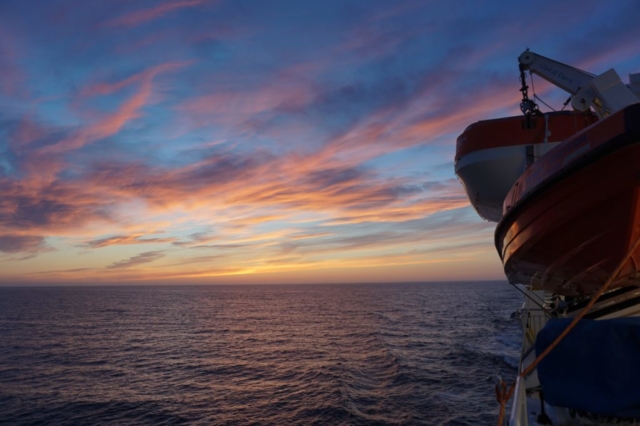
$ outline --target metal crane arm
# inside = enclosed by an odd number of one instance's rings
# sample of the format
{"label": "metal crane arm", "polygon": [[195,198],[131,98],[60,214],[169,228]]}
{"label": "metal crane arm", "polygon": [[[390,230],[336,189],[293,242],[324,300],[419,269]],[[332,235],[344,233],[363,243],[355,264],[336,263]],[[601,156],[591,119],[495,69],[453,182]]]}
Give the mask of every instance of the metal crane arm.
{"label": "metal crane arm", "polygon": [[592,74],[574,67],[550,59],[527,50],[521,54],[518,60],[524,70],[529,70],[531,73],[536,74],[558,87],[573,95],[574,95],[582,88],[586,87],[590,81],[597,77]]}
{"label": "metal crane arm", "polygon": [[623,84],[615,70],[611,69],[598,76],[592,74],[526,50],[520,55],[519,60],[521,70],[528,70],[573,95],[572,104],[573,108],[579,111],[586,111],[593,108],[598,116],[602,118],[629,105],[640,102],[640,99],[627,85]]}

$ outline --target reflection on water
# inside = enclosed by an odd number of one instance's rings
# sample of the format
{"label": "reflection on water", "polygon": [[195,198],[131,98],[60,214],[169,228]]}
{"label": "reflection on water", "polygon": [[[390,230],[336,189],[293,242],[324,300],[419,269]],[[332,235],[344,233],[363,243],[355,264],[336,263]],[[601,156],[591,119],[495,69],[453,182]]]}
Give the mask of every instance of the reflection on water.
{"label": "reflection on water", "polygon": [[170,424],[200,422],[204,424],[492,424],[497,414],[493,385],[496,374],[513,378],[519,344],[518,326],[508,315],[521,304],[519,294],[504,283],[414,284],[378,285],[48,288],[0,288],[0,418],[9,423],[51,422],[65,424],[104,422]]}

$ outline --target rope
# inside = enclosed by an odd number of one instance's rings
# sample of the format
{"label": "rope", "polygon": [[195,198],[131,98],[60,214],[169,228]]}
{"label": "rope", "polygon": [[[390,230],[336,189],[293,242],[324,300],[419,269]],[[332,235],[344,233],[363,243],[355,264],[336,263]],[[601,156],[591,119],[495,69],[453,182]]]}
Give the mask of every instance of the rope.
{"label": "rope", "polygon": [[534,99],[536,99],[541,102],[550,109],[555,112],[556,110],[548,104],[545,102],[536,94],[535,89],[534,83],[533,74],[530,74],[530,77],[533,95]]}
{"label": "rope", "polygon": [[536,99],[542,103],[547,107],[553,111],[555,112],[556,110],[539,97],[538,95],[534,93],[534,99]]}
{"label": "rope", "polygon": [[[517,376],[523,378],[529,375],[537,366],[564,338],[587,313],[591,309],[598,299],[611,285],[618,276],[626,263],[632,256],[635,251],[640,245],[640,237],[639,237],[598,292],[593,296],[589,302],[570,324],[531,364]],[[501,380],[496,386],[496,392],[497,400],[500,405],[498,421],[497,426],[503,426],[506,404],[514,394],[517,378],[507,390],[505,382]]]}

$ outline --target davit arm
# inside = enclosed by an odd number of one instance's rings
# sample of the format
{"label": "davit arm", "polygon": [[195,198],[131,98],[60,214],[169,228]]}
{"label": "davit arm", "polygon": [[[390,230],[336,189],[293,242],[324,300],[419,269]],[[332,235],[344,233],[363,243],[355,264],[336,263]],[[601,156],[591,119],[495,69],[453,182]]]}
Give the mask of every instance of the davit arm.
{"label": "davit arm", "polygon": [[581,70],[545,57],[528,50],[520,54],[519,61],[522,70],[528,70],[532,73],[536,74],[572,95],[572,105],[575,110],[586,111],[593,107],[597,115],[601,118],[605,117],[629,105],[640,102],[640,98],[622,82],[615,70],[611,69],[602,74],[597,76]]}

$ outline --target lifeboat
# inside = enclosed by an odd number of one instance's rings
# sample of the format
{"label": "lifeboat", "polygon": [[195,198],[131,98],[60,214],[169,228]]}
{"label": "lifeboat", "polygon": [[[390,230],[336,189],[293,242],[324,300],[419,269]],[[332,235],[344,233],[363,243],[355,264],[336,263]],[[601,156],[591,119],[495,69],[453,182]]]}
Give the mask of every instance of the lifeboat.
{"label": "lifeboat", "polygon": [[470,125],[458,138],[456,144],[455,171],[462,183],[471,203],[479,215],[488,221],[497,222],[502,218],[504,199],[510,189],[528,166],[563,141],[597,121],[597,117],[591,113],[569,112],[549,112],[543,115],[526,117],[520,116],[480,121]]}
{"label": "lifeboat", "polygon": [[[570,296],[589,296],[599,290],[640,236],[640,104],[633,104],[611,115],[572,136],[527,168],[518,179],[505,197],[503,215],[495,231],[495,243],[502,260],[507,277],[511,283],[532,283],[535,287]],[[620,275],[610,288],[640,285],[640,252],[636,252],[625,265]]]}

